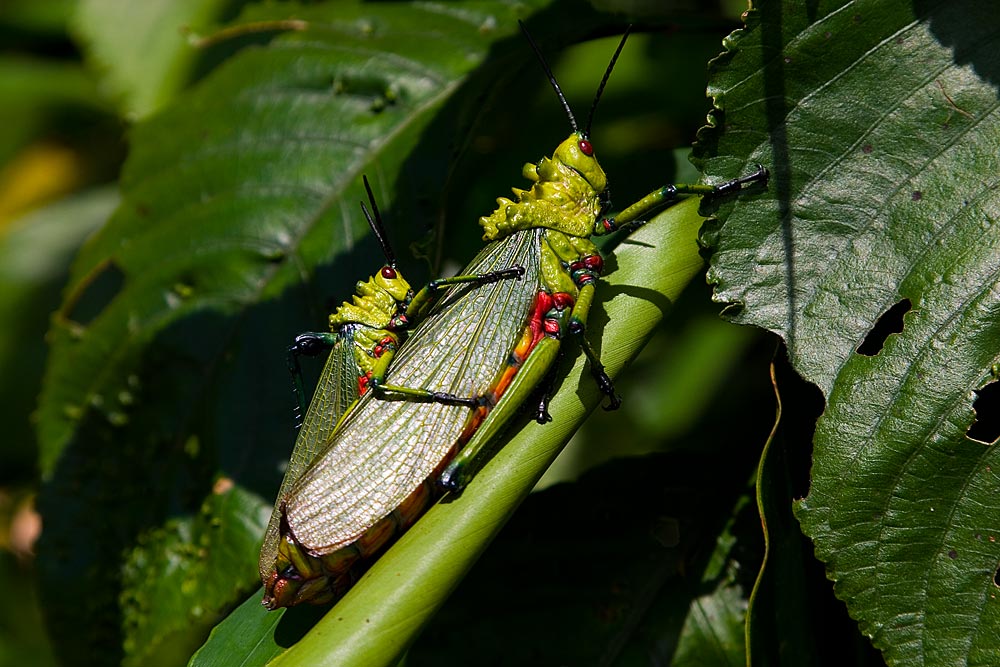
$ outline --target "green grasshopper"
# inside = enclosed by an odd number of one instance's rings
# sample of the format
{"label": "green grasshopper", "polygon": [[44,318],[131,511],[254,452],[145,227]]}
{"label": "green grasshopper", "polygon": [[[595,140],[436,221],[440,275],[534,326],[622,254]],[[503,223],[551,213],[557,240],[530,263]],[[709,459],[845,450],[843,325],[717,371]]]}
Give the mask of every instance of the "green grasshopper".
{"label": "green grasshopper", "polygon": [[288,365],[297,402],[296,411],[298,429],[306,410],[301,368],[299,360],[300,355],[315,356],[328,349],[333,351],[321,376],[316,394],[320,400],[314,411],[328,427],[314,435],[323,444],[347,408],[370,388],[378,395],[399,394],[415,399],[471,405],[471,399],[438,392],[430,392],[384,383],[385,374],[401,342],[401,335],[422,318],[447,287],[460,284],[482,284],[521,277],[523,271],[519,266],[482,275],[460,275],[434,280],[415,293],[397,269],[397,261],[387,238],[379,210],[368,179],[362,176],[372,213],[362,201],[362,211],[388,263],[366,281],[358,282],[352,302],[344,302],[329,318],[330,332],[307,332],[299,335],[288,349]]}
{"label": "green grasshopper", "polygon": [[[767,172],[761,165],[753,174],[718,185],[668,185],[651,193],[614,217],[603,217],[608,207],[607,180],[588,137],[594,109],[627,37],[626,31],[599,86],[586,129],[581,132],[563,94],[533,39],[527,36],[568,115],[573,132],[551,155],[524,166],[522,174],[533,183],[529,190],[514,190],[517,199],[499,198],[497,210],[479,220],[489,243],[462,273],[481,274],[514,264],[525,268],[522,281],[451,288],[407,340],[388,372],[395,384],[457,396],[474,396],[474,409],[448,402],[378,401],[364,395],[342,421],[327,446],[290,489],[275,510],[280,516],[280,538],[275,559],[261,565],[265,607],[272,609],[304,602],[323,603],[343,595],[376,555],[419,517],[433,499],[444,491],[460,491],[470,479],[477,456],[507,426],[526,400],[551,372],[565,337],[578,339],[601,391],[609,397],[609,410],[620,405],[612,383],[583,334],[604,260],[589,237],[638,228],[648,213],[685,195],[721,194],[740,190],[744,184],[766,180]],[[544,396],[535,415],[540,422],[548,419]]]}
{"label": "green grasshopper", "polygon": [[[358,282],[353,300],[342,304],[329,318],[330,332],[307,332],[299,335],[288,349],[288,364],[296,397],[296,427],[299,431],[278,495],[279,502],[308,467],[333,433],[338,423],[360,397],[370,392],[381,398],[403,397],[409,400],[437,402],[454,405],[475,406],[473,399],[441,392],[427,391],[384,383],[385,375],[407,330],[426,315],[436,299],[450,286],[465,284],[478,285],[519,278],[525,271],[516,266],[482,275],[461,275],[434,280],[416,293],[397,269],[395,256],[388,242],[381,216],[367,177],[362,177],[372,211],[361,201],[362,211],[388,263],[366,281]],[[327,348],[330,352],[307,412],[299,356],[316,356]],[[267,528],[260,558],[261,563],[274,561],[279,535],[280,513],[273,511]]]}

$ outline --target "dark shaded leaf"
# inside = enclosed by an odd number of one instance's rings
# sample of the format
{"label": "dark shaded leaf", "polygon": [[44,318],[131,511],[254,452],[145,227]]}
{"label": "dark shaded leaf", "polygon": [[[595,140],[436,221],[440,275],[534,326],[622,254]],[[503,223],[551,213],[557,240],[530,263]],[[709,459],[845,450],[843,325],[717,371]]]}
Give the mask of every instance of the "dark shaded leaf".
{"label": "dark shaded leaf", "polygon": [[184,2],[169,0],[147,0],[143,2],[82,0],[76,7],[73,28],[94,68],[102,73],[105,85],[119,104],[122,115],[131,119],[144,118],[168,101],[185,86],[200,55],[189,36],[193,31],[205,28],[220,17],[232,2],[228,0],[199,0]]}
{"label": "dark shaded leaf", "polygon": [[[996,664],[1000,659],[1000,609],[994,577],[1000,553],[996,538],[997,451],[965,436],[973,420],[974,391],[991,380],[1000,340],[996,255],[1000,246],[998,172],[998,9],[973,3],[831,1],[799,6],[763,3],[750,20],[751,28],[729,39],[730,50],[715,63],[710,91],[721,109],[713,117],[726,132],[703,132],[700,150],[708,174],[727,174],[742,166],[726,155],[742,155],[773,166],[769,205],[740,209],[710,240],[718,243],[710,271],[718,300],[733,304],[728,311],[736,321],[761,325],[785,337],[795,369],[824,392],[828,404],[816,430],[811,489],[796,511],[848,610],[892,665]],[[883,313],[904,298],[912,303],[900,333],[890,335],[874,357],[856,351]]]}

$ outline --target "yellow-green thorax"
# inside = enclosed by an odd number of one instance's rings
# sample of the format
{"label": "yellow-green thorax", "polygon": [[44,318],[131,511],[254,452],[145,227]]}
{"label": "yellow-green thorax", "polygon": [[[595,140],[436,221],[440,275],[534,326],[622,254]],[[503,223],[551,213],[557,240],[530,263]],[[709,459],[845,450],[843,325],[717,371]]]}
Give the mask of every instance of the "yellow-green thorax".
{"label": "yellow-green thorax", "polygon": [[498,207],[491,215],[480,218],[480,224],[484,229],[483,239],[490,242],[517,231],[540,227],[554,229],[573,236],[588,237],[593,234],[595,222],[601,211],[600,195],[607,188],[607,178],[592,151],[588,154],[581,149],[581,143],[590,148],[582,134],[574,133],[557,147],[551,158],[542,158],[537,165],[529,162],[523,166],[522,174],[534,183],[529,190],[512,189],[518,202],[505,198],[497,198]]}
{"label": "yellow-green thorax", "polygon": [[381,271],[374,274],[367,282],[361,281],[357,283],[353,302],[344,302],[330,317],[330,327],[335,330],[344,324],[357,323],[376,329],[387,329],[402,304],[407,304],[412,296],[410,285],[399,273],[393,270],[393,277],[387,278]]}

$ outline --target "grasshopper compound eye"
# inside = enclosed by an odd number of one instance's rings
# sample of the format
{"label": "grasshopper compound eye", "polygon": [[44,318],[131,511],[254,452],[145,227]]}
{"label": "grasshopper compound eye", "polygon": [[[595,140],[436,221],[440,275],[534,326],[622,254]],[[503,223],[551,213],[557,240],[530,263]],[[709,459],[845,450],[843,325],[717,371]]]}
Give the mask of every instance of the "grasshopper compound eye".
{"label": "grasshopper compound eye", "polygon": [[397,278],[397,272],[392,266],[386,266],[381,269],[381,276],[388,280],[392,280]]}
{"label": "grasshopper compound eye", "polygon": [[592,157],[594,153],[593,145],[586,139],[581,139],[578,143],[579,148],[587,157]]}

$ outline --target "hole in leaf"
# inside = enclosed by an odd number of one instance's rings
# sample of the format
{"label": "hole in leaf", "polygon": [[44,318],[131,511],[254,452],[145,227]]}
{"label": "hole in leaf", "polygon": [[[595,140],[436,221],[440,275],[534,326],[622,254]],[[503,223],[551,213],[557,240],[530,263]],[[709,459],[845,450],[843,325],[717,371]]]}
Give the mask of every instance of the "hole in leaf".
{"label": "hole in leaf", "polygon": [[973,405],[977,418],[967,432],[967,436],[971,439],[987,444],[995,442],[1000,436],[1000,398],[1000,382],[994,381],[975,391],[977,397]]}
{"label": "hole in leaf", "polygon": [[87,324],[100,314],[122,289],[125,279],[125,275],[119,267],[111,260],[106,260],[100,264],[85,277],[81,281],[73,292],[69,295],[63,308],[64,316],[68,319],[83,325]]}
{"label": "hole in leaf", "polygon": [[993,580],[995,585],[999,587],[1000,587],[1000,567],[997,567],[999,568],[995,571]]}
{"label": "hole in leaf", "polygon": [[910,300],[904,298],[891,307],[882,315],[857,349],[857,353],[867,356],[875,356],[881,351],[889,335],[902,332],[904,324],[904,315],[911,310],[912,306]]}
{"label": "hole in leaf", "polygon": [[330,82],[329,89],[334,96],[346,96],[368,101],[369,109],[373,112],[378,113],[397,103],[400,97],[400,92],[394,84],[384,77],[365,73],[341,72]]}

